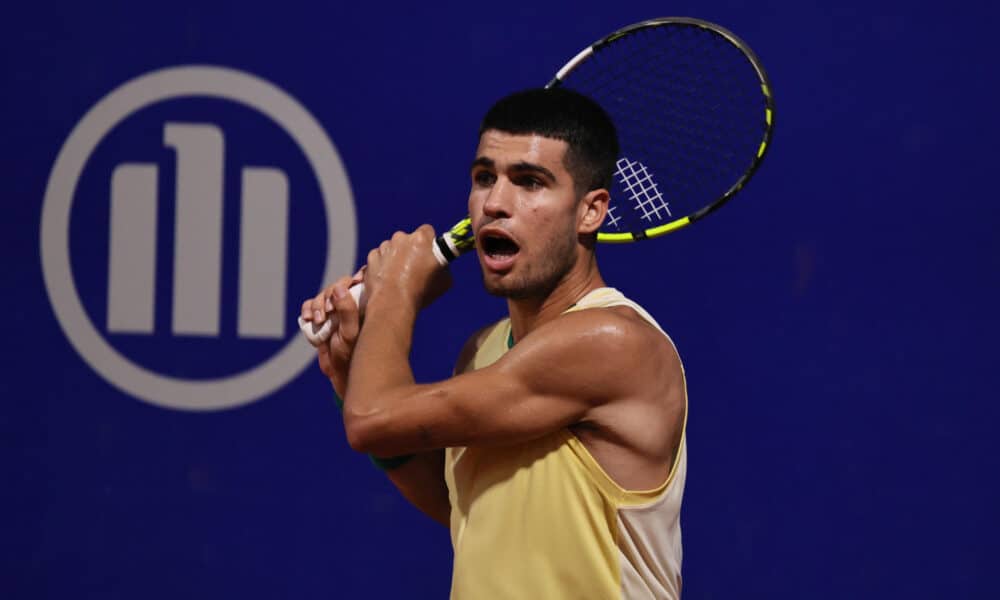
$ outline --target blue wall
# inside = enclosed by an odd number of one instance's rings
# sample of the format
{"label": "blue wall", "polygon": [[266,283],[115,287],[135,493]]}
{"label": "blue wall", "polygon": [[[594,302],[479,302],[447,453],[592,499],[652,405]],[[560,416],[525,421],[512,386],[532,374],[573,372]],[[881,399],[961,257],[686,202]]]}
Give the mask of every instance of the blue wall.
{"label": "blue wall", "polygon": [[[5,347],[0,415],[2,529],[0,595],[12,598],[445,597],[452,558],[447,533],[408,506],[368,463],[348,449],[328,385],[312,362],[288,376],[277,391],[229,410],[187,411],[154,406],[99,374],[71,343],[44,283],[41,250],[43,203],[59,151],[88,110],[119,86],[150,71],[181,65],[215,65],[253,74],[290,94],[316,119],[339,151],[354,197],[358,257],[396,228],[450,224],[463,210],[478,118],[495,97],[544,82],[579,48],[621,25],[664,14],[697,16],[724,24],[750,43],[768,68],[776,91],[778,127],[772,151],[747,191],[713,218],[651,246],[602,248],[605,278],[646,305],[675,338],[687,365],[691,398],[689,476],[683,516],[687,598],[993,598],[1000,497],[991,479],[1000,469],[996,439],[1000,247],[993,187],[999,130],[993,8],[913,2],[659,2],[510,4],[202,3],[183,0],[169,3],[59,3],[6,9],[0,27],[4,82],[0,102],[3,273],[0,330]],[[65,235],[80,305],[106,342],[131,362],[178,379],[202,382],[232,376],[271,358],[294,339],[294,305],[319,287],[332,223],[354,235],[348,215],[325,213],[316,177],[288,132],[256,111],[221,99],[189,98],[146,105],[108,132],[84,164]],[[108,180],[116,164],[144,162],[169,173],[175,157],[162,143],[165,122],[214,123],[226,135],[226,189],[237,190],[241,166],[279,168],[289,180],[288,322],[282,338],[247,339],[236,334],[239,195],[225,194],[221,334],[197,339],[171,335],[169,291],[158,292],[153,335],[107,332]],[[413,364],[422,379],[446,377],[464,336],[505,309],[482,291],[473,258],[454,265],[456,285],[419,323]],[[156,289],[170,290],[171,207],[160,202]],[[214,401],[210,392],[195,392],[186,401]],[[161,176],[159,193],[166,198],[173,183]]]}

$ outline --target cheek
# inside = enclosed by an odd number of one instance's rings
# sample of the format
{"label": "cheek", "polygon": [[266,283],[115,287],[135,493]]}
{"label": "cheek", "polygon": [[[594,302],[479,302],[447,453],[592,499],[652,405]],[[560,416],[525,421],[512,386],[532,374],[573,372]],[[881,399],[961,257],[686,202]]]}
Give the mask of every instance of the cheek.
{"label": "cheek", "polygon": [[481,213],[481,209],[486,195],[480,190],[473,189],[469,194],[467,205],[467,210],[474,224],[476,222],[478,217]]}
{"label": "cheek", "polygon": [[529,204],[523,208],[522,213],[526,215],[532,225],[535,237],[539,239],[551,239],[553,233],[553,228],[555,221],[550,211],[546,210],[544,206],[536,204]]}
{"label": "cheek", "polygon": [[551,202],[547,204],[535,206],[532,212],[536,222],[548,232],[547,238],[562,238],[570,231],[575,235],[577,216],[577,210],[571,206],[567,207],[562,203]]}
{"label": "cheek", "polygon": [[541,209],[532,210],[534,238],[536,242],[530,246],[535,252],[545,255],[554,253],[560,254],[577,239],[572,220],[562,213],[557,214]]}

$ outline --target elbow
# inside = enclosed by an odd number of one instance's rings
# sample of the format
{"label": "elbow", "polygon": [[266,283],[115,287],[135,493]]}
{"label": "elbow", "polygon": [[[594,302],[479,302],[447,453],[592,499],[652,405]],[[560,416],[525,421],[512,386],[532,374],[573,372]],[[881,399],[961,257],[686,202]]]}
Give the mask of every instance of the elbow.
{"label": "elbow", "polygon": [[377,435],[370,423],[370,419],[353,414],[349,411],[345,409],[344,416],[344,423],[347,440],[350,447],[357,452],[366,453],[373,453],[374,440],[377,439]]}
{"label": "elbow", "polygon": [[[402,402],[394,400],[397,396],[384,393],[377,402],[371,401],[364,397],[352,396],[345,404],[343,411],[344,428],[348,443],[353,450],[377,456],[393,456],[414,451],[412,447],[417,440],[418,425],[413,418],[413,412],[401,406]],[[413,395],[405,395],[401,397],[413,400]]]}
{"label": "elbow", "polygon": [[395,429],[391,427],[386,413],[381,411],[362,415],[345,408],[344,415],[345,432],[348,444],[354,451],[377,456],[390,456],[398,452],[398,435],[391,434]]}

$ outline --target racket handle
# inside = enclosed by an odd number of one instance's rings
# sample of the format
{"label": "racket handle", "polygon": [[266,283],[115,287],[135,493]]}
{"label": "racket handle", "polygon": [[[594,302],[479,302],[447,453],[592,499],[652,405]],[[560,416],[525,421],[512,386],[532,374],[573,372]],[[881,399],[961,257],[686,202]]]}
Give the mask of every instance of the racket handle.
{"label": "racket handle", "polygon": [[[336,313],[332,311],[327,313],[325,320],[320,324],[305,320],[299,315],[298,320],[298,326],[311,345],[317,347],[329,340],[333,330],[339,323]],[[432,252],[439,264],[443,267],[447,266],[451,261],[458,256],[458,251],[452,252],[447,256],[440,246],[444,244],[446,248],[453,249],[446,236],[440,236],[432,245]],[[361,306],[361,298],[365,288],[364,282],[360,282],[348,289],[357,306]]]}

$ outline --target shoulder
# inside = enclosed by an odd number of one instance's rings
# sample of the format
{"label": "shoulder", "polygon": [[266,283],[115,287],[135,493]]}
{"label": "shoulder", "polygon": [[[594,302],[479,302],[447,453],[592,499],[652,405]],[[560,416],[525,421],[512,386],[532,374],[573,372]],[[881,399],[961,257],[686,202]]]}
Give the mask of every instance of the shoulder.
{"label": "shoulder", "polygon": [[553,388],[571,387],[575,392],[589,396],[591,401],[602,404],[618,399],[664,390],[681,372],[679,360],[671,342],[663,333],[627,306],[592,308],[566,313],[529,333],[495,364],[498,369],[522,376],[532,387]]}
{"label": "shoulder", "polygon": [[494,329],[506,321],[506,318],[483,327],[474,332],[466,341],[460,351],[454,370],[455,374],[463,373],[469,368],[477,352],[485,340]]}
{"label": "shoulder", "polygon": [[614,362],[633,360],[637,354],[654,354],[666,357],[677,357],[673,345],[664,333],[630,307],[622,305],[617,306],[589,308],[566,313],[539,328],[525,338],[525,342],[532,341],[544,346],[566,346],[578,352],[593,352]]}

